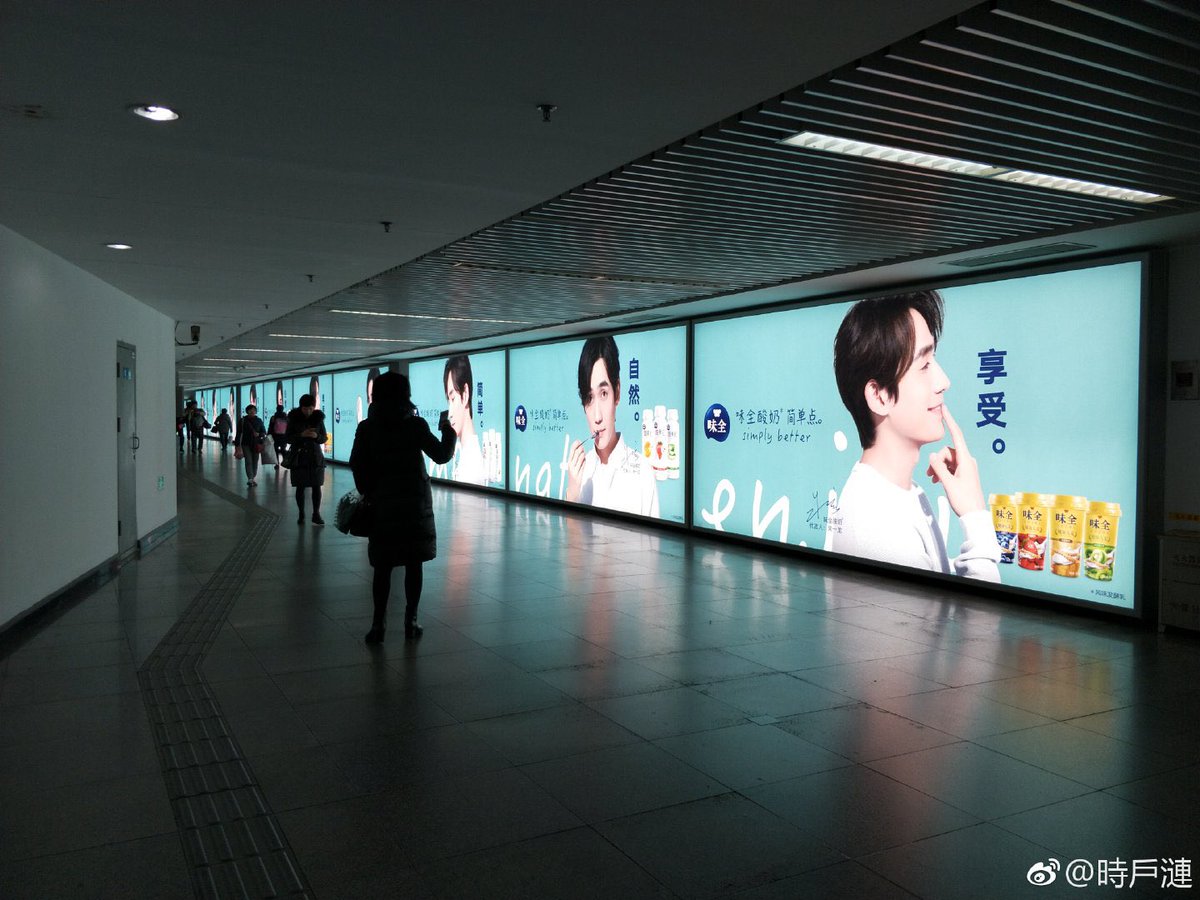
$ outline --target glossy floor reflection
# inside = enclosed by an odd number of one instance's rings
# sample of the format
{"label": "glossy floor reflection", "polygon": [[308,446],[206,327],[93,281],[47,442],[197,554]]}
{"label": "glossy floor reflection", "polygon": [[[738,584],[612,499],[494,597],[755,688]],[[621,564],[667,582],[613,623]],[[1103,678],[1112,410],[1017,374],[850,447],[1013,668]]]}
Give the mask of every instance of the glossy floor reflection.
{"label": "glossy floor reflection", "polygon": [[[255,516],[197,479],[246,496],[282,517],[202,666],[223,712],[316,897],[780,897],[927,898],[1061,896],[1070,886],[1033,887],[1025,874],[1039,860],[1155,861],[1133,884],[1132,894],[1170,896],[1163,860],[1200,857],[1200,641],[1064,612],[993,602],[470,493],[436,489],[440,556],[426,568],[422,642],[406,645],[397,626],[375,650],[361,641],[370,621],[370,575],[363,541],[297,522],[285,474],[269,471],[249,490],[234,459],[211,450],[183,459],[177,536],[80,601],[7,638],[0,662],[0,898],[193,896],[193,888],[136,677],[138,667],[246,533]],[[351,481],[345,468],[328,469],[325,517]]]}

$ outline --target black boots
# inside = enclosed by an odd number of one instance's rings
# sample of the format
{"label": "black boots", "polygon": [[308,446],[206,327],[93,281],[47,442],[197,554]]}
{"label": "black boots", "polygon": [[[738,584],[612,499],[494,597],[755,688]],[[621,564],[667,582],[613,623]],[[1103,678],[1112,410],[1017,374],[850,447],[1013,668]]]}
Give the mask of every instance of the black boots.
{"label": "black boots", "polygon": [[416,604],[407,604],[405,610],[404,627],[406,640],[415,640],[420,638],[423,633],[423,629],[416,623]]}

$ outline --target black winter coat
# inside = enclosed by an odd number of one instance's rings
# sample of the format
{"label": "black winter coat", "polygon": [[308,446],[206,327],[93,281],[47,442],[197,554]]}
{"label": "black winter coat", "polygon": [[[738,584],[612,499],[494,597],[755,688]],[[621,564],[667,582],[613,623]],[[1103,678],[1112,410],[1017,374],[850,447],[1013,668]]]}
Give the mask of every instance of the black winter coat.
{"label": "black winter coat", "polygon": [[261,418],[256,415],[252,416],[246,415],[239,420],[237,435],[238,444],[245,449],[249,450],[265,442],[266,432]]}
{"label": "black winter coat", "polygon": [[374,506],[374,523],[367,548],[371,566],[401,566],[436,558],[436,533],[430,484],[423,456],[428,455],[435,463],[444,464],[452,458],[456,436],[448,423],[443,426],[440,440],[434,437],[427,421],[409,412],[399,415],[379,412],[373,405],[366,420],[358,425],[350,460],[357,490]]}
{"label": "black winter coat", "polygon": [[[286,438],[290,449],[295,448],[294,460],[290,470],[290,479],[293,487],[319,487],[323,485],[325,462],[322,446],[327,438],[323,412],[315,409],[310,416],[306,416],[298,407],[288,413]],[[317,430],[317,438],[302,437],[300,433],[309,428]]]}

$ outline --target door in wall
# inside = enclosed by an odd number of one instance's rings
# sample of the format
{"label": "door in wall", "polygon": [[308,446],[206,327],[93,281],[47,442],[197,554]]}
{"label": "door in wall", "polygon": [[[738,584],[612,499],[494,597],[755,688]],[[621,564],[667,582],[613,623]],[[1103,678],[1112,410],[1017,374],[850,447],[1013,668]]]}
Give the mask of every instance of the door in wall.
{"label": "door in wall", "polygon": [[138,447],[136,428],[136,349],[132,346],[118,341],[116,367],[117,389],[117,504],[118,526],[118,559],[123,560],[134,553],[137,543],[136,504],[136,454]]}

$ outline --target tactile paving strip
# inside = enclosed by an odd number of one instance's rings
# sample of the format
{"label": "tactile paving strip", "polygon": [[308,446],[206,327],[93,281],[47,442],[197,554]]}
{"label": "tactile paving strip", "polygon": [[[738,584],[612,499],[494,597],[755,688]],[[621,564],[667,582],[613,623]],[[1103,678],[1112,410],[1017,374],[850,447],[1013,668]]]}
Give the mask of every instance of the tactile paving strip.
{"label": "tactile paving strip", "polygon": [[278,517],[198,477],[197,483],[257,514],[257,520],[137,672],[142,694],[158,746],[162,770],[192,876],[196,896],[208,900],[313,896],[288,844],[201,671],[201,663],[277,525]]}

